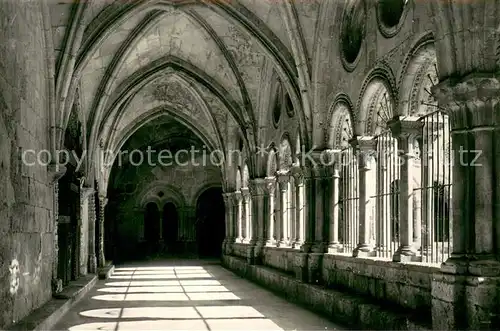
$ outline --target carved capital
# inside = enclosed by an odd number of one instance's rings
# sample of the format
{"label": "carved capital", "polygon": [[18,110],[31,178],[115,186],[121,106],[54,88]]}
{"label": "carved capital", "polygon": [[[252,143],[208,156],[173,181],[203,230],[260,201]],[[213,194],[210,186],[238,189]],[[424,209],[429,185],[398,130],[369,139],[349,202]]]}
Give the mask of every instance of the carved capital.
{"label": "carved capital", "polygon": [[88,199],[94,192],[95,194],[95,189],[92,187],[83,186],[81,189],[81,195],[83,200]]}
{"label": "carved capital", "polygon": [[250,197],[250,190],[247,186],[246,188],[241,188],[240,192],[241,192],[242,199],[245,201],[248,201]]}
{"label": "carved capital", "polygon": [[401,138],[399,137],[408,138],[417,138],[422,135],[423,122],[417,117],[407,117],[399,116],[401,117],[391,119],[388,124],[394,137]]}
{"label": "carved capital", "polygon": [[250,194],[253,196],[264,196],[266,192],[266,182],[264,178],[258,178],[250,180],[249,184]]}
{"label": "carved capital", "polygon": [[452,127],[456,129],[465,128],[470,128],[487,125],[498,125],[500,121],[500,116],[496,109],[500,99],[500,78],[495,74],[472,74],[459,81],[448,79],[440,83],[432,88],[432,92],[444,111],[450,114],[452,118]]}
{"label": "carved capital", "polygon": [[279,185],[279,187],[281,191],[285,191],[288,189],[288,185],[290,182],[290,174],[287,170],[287,172],[278,172],[277,175],[277,181]]}
{"label": "carved capital", "polygon": [[240,191],[236,191],[232,193],[234,201],[236,202],[234,203],[240,203],[242,200],[242,192]]}
{"label": "carved capital", "polygon": [[275,191],[276,187],[276,178],[272,177],[266,177],[265,180],[266,186],[266,190],[268,194],[269,195],[273,195]]}
{"label": "carved capital", "polygon": [[378,141],[371,136],[357,136],[352,138],[349,142],[354,149],[355,153],[359,154],[358,155],[358,165],[359,169],[369,169],[375,159],[377,142]]}
{"label": "carved capital", "polygon": [[108,198],[106,196],[100,195],[99,196],[99,200],[101,208],[102,208],[107,205],[108,201]]}
{"label": "carved capital", "polygon": [[294,167],[291,169],[291,173],[294,179],[294,182],[295,186],[303,185],[304,183],[304,174],[303,170],[299,167]]}
{"label": "carved capital", "polygon": [[233,193],[223,193],[223,199],[226,206],[228,208],[232,207],[234,202],[233,195]]}
{"label": "carved capital", "polygon": [[371,136],[356,136],[349,140],[349,144],[358,151],[363,152],[371,152],[376,150],[376,140]]}
{"label": "carved capital", "polygon": [[57,183],[58,180],[63,177],[67,170],[67,169],[64,165],[56,164],[49,164],[47,167],[49,182],[52,184]]}

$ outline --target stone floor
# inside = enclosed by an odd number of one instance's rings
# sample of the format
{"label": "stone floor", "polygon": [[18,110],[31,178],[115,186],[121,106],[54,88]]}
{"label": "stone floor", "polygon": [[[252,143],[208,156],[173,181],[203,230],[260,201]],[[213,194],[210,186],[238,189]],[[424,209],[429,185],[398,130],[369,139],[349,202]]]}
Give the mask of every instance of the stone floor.
{"label": "stone floor", "polygon": [[291,303],[221,267],[218,263],[212,262],[192,261],[171,261],[135,264],[117,267],[112,277],[107,280],[100,280],[94,288],[59,321],[53,330],[106,330],[120,331],[125,330],[243,330],[339,330],[344,329],[328,320]]}

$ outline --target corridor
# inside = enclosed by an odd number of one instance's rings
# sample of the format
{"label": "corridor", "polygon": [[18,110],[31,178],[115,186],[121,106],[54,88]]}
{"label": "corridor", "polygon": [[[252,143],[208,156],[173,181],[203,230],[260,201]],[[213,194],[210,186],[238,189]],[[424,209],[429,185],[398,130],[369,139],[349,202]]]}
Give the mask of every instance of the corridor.
{"label": "corridor", "polygon": [[70,331],[91,330],[117,331],[130,330],[262,330],[338,330],[342,328],[325,319],[291,303],[221,267],[217,262],[211,263],[206,261],[178,260],[177,261],[147,262],[117,267],[110,279],[99,281],[93,290],[69,311],[53,329]]}

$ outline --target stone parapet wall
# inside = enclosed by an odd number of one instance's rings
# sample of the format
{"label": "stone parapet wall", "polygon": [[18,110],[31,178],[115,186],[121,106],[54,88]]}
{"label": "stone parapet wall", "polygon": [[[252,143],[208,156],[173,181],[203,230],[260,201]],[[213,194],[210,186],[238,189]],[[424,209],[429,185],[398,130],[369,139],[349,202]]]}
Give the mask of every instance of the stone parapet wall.
{"label": "stone parapet wall", "polygon": [[392,330],[428,330],[432,328],[426,323],[426,318],[411,310],[397,309],[393,306],[380,305],[372,298],[351,293],[346,291],[308,284],[300,281],[291,276],[284,273],[279,270],[262,265],[249,265],[244,259],[233,256],[223,255],[222,260],[223,266],[232,271],[269,289],[295,303],[303,305],[316,312],[329,317],[336,321],[355,328],[381,329]]}
{"label": "stone parapet wall", "polygon": [[397,263],[385,260],[377,260],[366,258],[354,258],[347,256],[325,254],[323,259],[322,272],[323,283],[326,287],[342,289],[361,295],[368,296],[377,300],[398,305],[402,307],[430,314],[431,304],[431,285],[433,273],[440,271],[438,267],[428,266],[409,263]]}
{"label": "stone parapet wall", "polygon": [[263,264],[280,270],[287,273],[294,273],[294,267],[295,255],[299,251],[291,248],[289,248],[264,247],[262,261],[263,259]]}

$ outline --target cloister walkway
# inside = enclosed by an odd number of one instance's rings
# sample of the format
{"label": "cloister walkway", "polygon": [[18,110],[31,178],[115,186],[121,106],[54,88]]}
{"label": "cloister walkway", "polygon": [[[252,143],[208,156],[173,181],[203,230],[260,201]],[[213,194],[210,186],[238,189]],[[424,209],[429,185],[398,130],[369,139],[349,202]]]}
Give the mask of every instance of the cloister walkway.
{"label": "cloister walkway", "polygon": [[330,321],[287,301],[223,268],[218,263],[203,261],[177,260],[160,262],[146,262],[118,267],[110,279],[100,280],[94,288],[59,321],[53,330],[68,330],[72,331],[89,330],[119,331],[128,330],[257,330],[336,330],[343,329]]}

